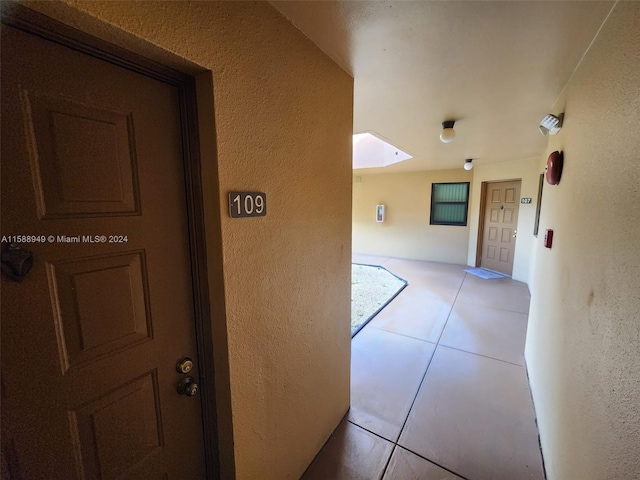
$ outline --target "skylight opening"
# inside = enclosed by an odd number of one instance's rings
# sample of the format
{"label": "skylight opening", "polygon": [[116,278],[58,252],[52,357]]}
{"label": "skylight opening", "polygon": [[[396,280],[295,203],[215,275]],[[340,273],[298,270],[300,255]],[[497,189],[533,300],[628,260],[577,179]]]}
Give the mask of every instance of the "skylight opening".
{"label": "skylight opening", "polygon": [[385,167],[397,163],[413,158],[411,155],[399,149],[372,133],[367,132],[353,135],[353,169]]}

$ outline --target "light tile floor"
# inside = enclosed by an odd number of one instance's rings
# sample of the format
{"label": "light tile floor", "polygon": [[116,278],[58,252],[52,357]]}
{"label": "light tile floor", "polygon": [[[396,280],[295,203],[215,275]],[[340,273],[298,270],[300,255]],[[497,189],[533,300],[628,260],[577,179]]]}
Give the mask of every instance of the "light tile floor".
{"label": "light tile floor", "polygon": [[408,281],[409,285],[352,340],[351,409],[304,475],[302,480],[413,480],[505,480],[544,479],[537,429],[524,364],[523,354],[530,296],[526,285],[507,278],[487,280],[463,272],[466,266],[354,254],[353,262],[383,266]]}

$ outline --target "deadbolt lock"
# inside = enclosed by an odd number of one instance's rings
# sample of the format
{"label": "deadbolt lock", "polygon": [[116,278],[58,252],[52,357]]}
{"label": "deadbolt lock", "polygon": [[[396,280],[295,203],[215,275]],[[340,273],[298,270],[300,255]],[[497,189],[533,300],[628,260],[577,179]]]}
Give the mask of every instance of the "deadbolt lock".
{"label": "deadbolt lock", "polygon": [[192,377],[185,377],[178,385],[177,390],[179,394],[191,397],[196,395],[198,393],[199,387],[198,385]]}
{"label": "deadbolt lock", "polygon": [[193,361],[188,357],[186,357],[177,363],[176,368],[177,372],[180,373],[185,374],[190,372],[193,368]]}

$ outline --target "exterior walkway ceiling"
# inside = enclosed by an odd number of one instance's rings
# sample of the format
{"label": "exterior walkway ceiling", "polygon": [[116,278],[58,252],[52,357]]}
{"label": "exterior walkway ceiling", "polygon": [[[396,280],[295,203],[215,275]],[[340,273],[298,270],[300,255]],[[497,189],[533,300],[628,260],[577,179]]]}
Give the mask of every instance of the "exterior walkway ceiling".
{"label": "exterior walkway ceiling", "polygon": [[[274,6],[355,79],[354,132],[375,131],[402,150],[413,153],[413,159],[369,171],[376,172],[461,168],[465,158],[473,158],[475,165],[541,156],[544,152],[546,141],[537,128],[539,122],[551,109],[615,2],[543,1],[496,2],[490,1],[422,1],[400,2],[368,1],[271,1]],[[439,140],[442,121],[455,119],[456,139],[448,145]]]}

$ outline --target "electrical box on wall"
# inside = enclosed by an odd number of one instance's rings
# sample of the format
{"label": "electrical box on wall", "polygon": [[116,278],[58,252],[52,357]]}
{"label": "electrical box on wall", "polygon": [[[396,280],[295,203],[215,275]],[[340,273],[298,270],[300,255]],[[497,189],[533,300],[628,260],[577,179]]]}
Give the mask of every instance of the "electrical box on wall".
{"label": "electrical box on wall", "polygon": [[385,218],[385,205],[377,205],[376,210],[376,222],[380,222],[378,223],[384,222]]}

